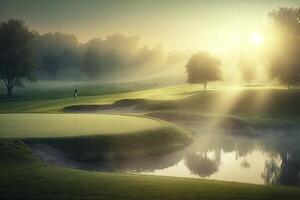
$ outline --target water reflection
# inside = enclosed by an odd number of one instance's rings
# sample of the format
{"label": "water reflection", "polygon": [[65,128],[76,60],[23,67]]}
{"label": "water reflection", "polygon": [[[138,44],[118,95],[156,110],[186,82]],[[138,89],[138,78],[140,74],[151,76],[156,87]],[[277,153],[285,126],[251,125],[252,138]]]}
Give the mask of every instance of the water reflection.
{"label": "water reflection", "polygon": [[[138,172],[146,174],[186,177],[214,179],[221,180],[243,182],[272,185],[274,184],[293,185],[298,185],[300,182],[300,149],[296,143],[300,142],[300,137],[293,135],[278,134],[275,136],[267,133],[262,136],[256,137],[251,137],[224,135],[224,133],[217,134],[205,134],[199,135],[195,142],[191,146],[184,150],[162,158],[157,157],[154,159],[143,159],[143,161],[132,160],[121,166],[126,168],[117,169],[120,171],[136,172],[136,166],[140,166]],[[170,157],[172,162],[166,162]],[[141,167],[140,163],[145,164]]]}
{"label": "water reflection", "polygon": [[300,167],[299,156],[298,158],[294,155],[289,154],[287,153],[283,153],[285,154],[281,154],[278,156],[270,156],[270,159],[265,162],[265,168],[263,174],[262,172],[262,177],[265,181],[266,184],[271,185],[275,184],[292,185],[297,185],[299,184],[300,172]]}
{"label": "water reflection", "polygon": [[259,136],[252,137],[248,137],[240,135],[232,135],[220,130],[214,129],[213,133],[205,131],[198,131],[196,141],[186,149],[163,156],[155,156],[142,159],[126,160],[96,163],[79,163],[69,162],[59,163],[66,166],[70,166],[83,169],[105,171],[110,172],[119,171],[133,173],[139,173],[157,175],[213,179],[271,185],[275,184],[292,185],[299,185],[300,181],[300,136],[296,133],[266,131]]}
{"label": "water reflection", "polygon": [[218,171],[219,167],[221,163],[221,158],[220,151],[217,152],[215,151],[210,153],[214,154],[213,155],[213,157],[207,155],[211,152],[204,152],[192,153],[188,152],[185,156],[184,158],[184,162],[186,166],[190,171],[193,174],[195,174],[203,178],[208,177]]}

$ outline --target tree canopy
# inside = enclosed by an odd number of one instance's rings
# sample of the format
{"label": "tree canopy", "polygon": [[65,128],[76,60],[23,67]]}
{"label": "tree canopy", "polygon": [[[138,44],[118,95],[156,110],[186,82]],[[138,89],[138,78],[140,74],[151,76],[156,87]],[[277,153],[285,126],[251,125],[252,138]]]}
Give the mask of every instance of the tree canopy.
{"label": "tree canopy", "polygon": [[35,65],[35,62],[33,50],[33,43],[32,43],[35,33],[28,28],[23,21],[10,19],[10,20],[5,21],[0,24],[0,72],[1,78],[4,82],[6,86],[7,90],[7,95],[10,96],[12,95],[12,91],[15,86],[23,86],[21,78],[25,77],[32,81],[33,79],[31,72]]}
{"label": "tree canopy", "polygon": [[220,80],[221,79],[220,72],[221,72],[220,67],[221,63],[220,59],[217,58],[206,52],[201,52],[199,53],[193,54],[188,61],[186,65],[187,72],[188,74],[188,78],[187,82],[191,84],[198,83],[199,83],[204,85],[204,90],[206,90],[206,86],[208,82]]}
{"label": "tree canopy", "polygon": [[277,78],[281,83],[285,84],[289,87],[294,86],[300,83],[300,23],[300,8],[280,8],[270,12],[269,16],[271,20],[271,25],[268,31],[268,36],[267,51],[269,63],[269,70],[271,78]]}

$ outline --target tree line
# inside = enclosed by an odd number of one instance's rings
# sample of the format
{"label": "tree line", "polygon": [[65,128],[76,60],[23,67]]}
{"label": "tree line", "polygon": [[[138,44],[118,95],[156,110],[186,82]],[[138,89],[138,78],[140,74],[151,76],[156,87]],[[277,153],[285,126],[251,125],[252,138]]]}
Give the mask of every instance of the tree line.
{"label": "tree line", "polygon": [[[87,77],[92,78],[106,77],[109,75],[114,75],[146,70],[164,69],[168,65],[174,65],[173,59],[177,63],[175,55],[166,55],[161,46],[156,46],[152,48],[139,45],[139,38],[135,36],[129,37],[119,34],[111,35],[105,39],[97,38],[82,44],[79,43],[75,35],[60,33],[48,33],[41,35],[36,31],[32,30],[21,20],[10,19],[0,23],[0,75],[7,89],[7,95],[11,97],[14,86],[22,86],[22,79],[25,78],[34,81],[36,77],[43,78],[54,78],[63,71],[75,71],[84,73]],[[300,8],[280,8],[269,12],[270,23],[268,30],[265,52],[267,62],[266,66],[270,77],[277,79],[283,84],[287,85],[289,88],[299,84],[300,80],[300,56],[298,55],[300,51]],[[187,82],[192,83],[198,83],[203,84],[205,90],[208,82],[221,80],[222,68],[221,70],[222,60],[208,52],[199,52],[190,56],[190,57],[185,65],[188,76]],[[241,60],[239,63],[244,78],[248,83],[255,77],[255,66],[250,62]]]}

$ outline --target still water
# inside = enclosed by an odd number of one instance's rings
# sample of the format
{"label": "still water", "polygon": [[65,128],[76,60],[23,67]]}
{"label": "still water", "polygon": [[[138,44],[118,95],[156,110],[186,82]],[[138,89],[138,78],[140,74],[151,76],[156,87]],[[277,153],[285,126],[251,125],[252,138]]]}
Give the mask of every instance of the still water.
{"label": "still water", "polygon": [[300,185],[300,135],[298,130],[260,130],[258,134],[251,135],[247,134],[233,134],[229,131],[214,127],[215,128],[209,130],[202,127],[192,126],[189,123],[189,127],[195,133],[196,137],[195,142],[185,149],[162,156],[146,157],[148,158],[105,162],[89,164],[85,163],[79,163],[61,162],[63,165],[82,169],[111,172],[120,172],[167,176],[197,178],[221,180],[239,182],[272,185],[274,184],[289,185]]}
{"label": "still water", "polygon": [[172,153],[168,155],[152,157],[143,159],[133,160],[126,160],[115,162],[111,162],[99,163],[91,165],[83,165],[78,168],[111,172],[122,172],[146,174],[153,175],[210,179],[239,182],[271,185],[275,184],[290,185],[298,185],[300,182],[300,149],[299,147],[300,137],[294,135],[286,136],[286,134],[276,133],[278,136],[272,136],[268,134],[255,138],[239,136],[217,135],[200,135],[197,139],[191,146],[184,150]]}

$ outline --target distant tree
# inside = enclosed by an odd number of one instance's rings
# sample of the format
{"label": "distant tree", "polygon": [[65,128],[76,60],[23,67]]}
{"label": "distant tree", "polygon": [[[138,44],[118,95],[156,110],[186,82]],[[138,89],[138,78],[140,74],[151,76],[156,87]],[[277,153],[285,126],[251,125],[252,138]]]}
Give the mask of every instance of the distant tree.
{"label": "distant tree", "polygon": [[4,82],[6,86],[7,90],[7,96],[12,96],[12,91],[15,86],[23,86],[20,78],[26,78],[30,80],[34,80],[31,74],[32,70],[35,66],[35,62],[33,50],[33,46],[32,42],[35,35],[35,33],[28,28],[23,21],[19,20],[10,19],[5,21],[0,24],[0,72],[1,78]]}
{"label": "distant tree", "polygon": [[257,70],[256,66],[254,62],[245,57],[241,57],[239,60],[239,65],[242,75],[243,79],[247,82],[248,86],[250,82],[255,79],[257,71]]}
{"label": "distant tree", "polygon": [[57,32],[55,33],[47,33],[36,38],[35,43],[37,51],[37,57],[36,55],[38,65],[36,69],[40,75],[46,74],[48,77],[52,78],[56,76],[60,71],[67,70],[77,70],[81,64],[81,58],[78,41],[75,35]]}
{"label": "distant tree", "polygon": [[111,50],[106,51],[102,52],[99,50],[92,47],[89,47],[85,53],[84,51],[83,60],[83,65],[81,69],[84,72],[90,77],[93,78],[97,78],[100,74],[105,75],[111,75],[119,71],[120,72],[124,70],[125,66],[125,64],[121,61],[120,57],[115,51]]}
{"label": "distant tree", "polygon": [[79,66],[80,64],[80,58],[79,53],[78,53],[73,50],[67,49],[66,48],[60,56],[60,66],[63,66],[63,68],[68,69],[73,69]]}
{"label": "distant tree", "polygon": [[256,71],[254,66],[247,65],[243,65],[241,69],[242,74],[243,78],[247,83],[249,85],[251,81],[255,79],[255,77]]}
{"label": "distant tree", "polygon": [[188,74],[188,78],[187,82],[191,84],[199,83],[204,85],[204,90],[206,90],[207,83],[212,81],[216,81],[221,79],[220,74],[221,70],[220,69],[221,61],[217,58],[214,57],[208,53],[204,52],[200,52],[191,56],[186,65],[187,72]]}
{"label": "distant tree", "polygon": [[300,83],[300,23],[300,8],[280,8],[269,13],[269,17],[271,18],[271,24],[267,38],[267,47],[268,47],[267,51],[269,63],[269,67],[270,77],[278,79],[282,83],[287,85],[289,88],[296,85]]}
{"label": "distant tree", "polygon": [[43,58],[42,61],[43,66],[43,70],[48,74],[53,77],[56,76],[57,72],[58,72],[60,63],[59,60],[59,56],[58,56],[54,53],[52,52],[47,53]]}
{"label": "distant tree", "polygon": [[99,52],[94,48],[90,47],[84,52],[83,59],[83,65],[81,69],[84,72],[90,77],[95,78],[98,76],[101,71],[100,67],[99,66]]}

